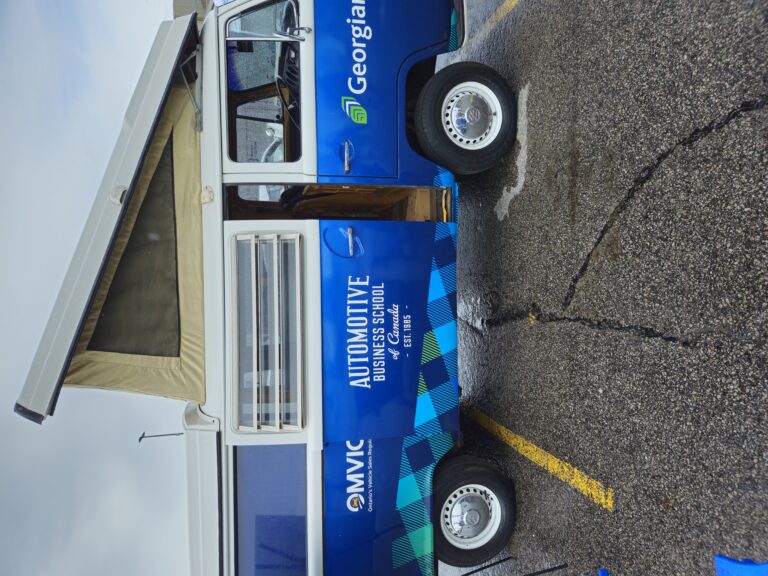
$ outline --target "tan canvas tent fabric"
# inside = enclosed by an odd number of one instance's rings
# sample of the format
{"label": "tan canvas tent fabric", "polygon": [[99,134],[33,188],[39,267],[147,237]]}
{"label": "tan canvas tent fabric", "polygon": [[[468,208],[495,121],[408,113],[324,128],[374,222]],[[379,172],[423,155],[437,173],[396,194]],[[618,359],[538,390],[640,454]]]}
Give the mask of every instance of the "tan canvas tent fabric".
{"label": "tan canvas tent fabric", "polygon": [[202,254],[202,224],[201,220],[199,134],[195,129],[195,110],[185,87],[174,86],[171,90],[148,147],[125,214],[98,286],[65,378],[64,385],[127,391],[205,403]]}

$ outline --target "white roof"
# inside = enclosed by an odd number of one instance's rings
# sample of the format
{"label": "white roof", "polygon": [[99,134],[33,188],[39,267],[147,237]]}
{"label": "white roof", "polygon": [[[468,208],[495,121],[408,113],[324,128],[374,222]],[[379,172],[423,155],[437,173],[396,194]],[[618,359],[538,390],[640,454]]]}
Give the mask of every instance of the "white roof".
{"label": "white roof", "polygon": [[29,419],[40,423],[54,411],[60,389],[79,335],[94,290],[109,252],[115,231],[121,220],[152,132],[178,66],[196,44],[195,13],[161,24],[125,116],[122,128],[89,216],[40,343],[26,381],[15,408],[16,412]]}

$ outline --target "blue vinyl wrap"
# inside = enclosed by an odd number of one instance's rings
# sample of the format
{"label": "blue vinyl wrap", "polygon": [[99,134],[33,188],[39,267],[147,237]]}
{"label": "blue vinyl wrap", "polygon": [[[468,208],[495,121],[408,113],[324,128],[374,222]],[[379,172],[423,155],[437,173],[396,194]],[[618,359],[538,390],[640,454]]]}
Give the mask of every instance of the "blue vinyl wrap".
{"label": "blue vinyl wrap", "polygon": [[449,451],[459,430],[455,284],[456,224],[450,223],[327,221],[320,223],[322,278],[324,448],[324,558],[326,575],[373,574],[433,574],[434,562],[431,517],[432,476],[436,462]]}
{"label": "blue vinyl wrap", "polygon": [[[437,170],[435,164],[416,153],[409,145],[406,134],[405,107],[405,85],[408,72],[413,65],[422,59],[449,51],[453,8],[451,0],[386,0],[317,0],[315,6],[318,181],[324,183],[342,182],[420,185],[429,185]],[[343,174],[343,144],[346,139],[351,143],[352,154],[351,173]],[[351,103],[365,110],[365,123],[355,123],[345,102]],[[362,77],[365,81],[365,91],[357,95],[361,89]],[[362,36],[355,40],[353,32]]]}
{"label": "blue vinyl wrap", "polygon": [[[423,331],[426,324],[426,305],[431,264],[434,225],[429,223],[393,222],[321,221],[321,250],[323,305],[323,354],[325,439],[331,443],[361,438],[402,437],[414,432],[414,415]],[[373,366],[374,356],[382,349],[385,363],[385,381],[374,381],[381,375],[372,374],[369,388],[349,385],[347,348],[348,342],[347,320],[357,319],[347,312],[348,302],[366,301],[357,308],[366,310],[360,317],[367,322],[365,341],[370,353],[359,357],[370,359],[361,368],[373,372],[378,369]],[[368,279],[368,285],[356,286],[364,293],[357,298],[348,297],[350,279]],[[352,229],[357,245],[355,257],[348,257],[348,228]],[[412,325],[410,349],[405,347],[405,323],[410,315]],[[372,302],[383,284],[383,309],[373,310],[378,304]],[[400,335],[396,334],[395,315],[389,311],[397,307]],[[373,341],[378,330],[384,331],[385,341]]]}

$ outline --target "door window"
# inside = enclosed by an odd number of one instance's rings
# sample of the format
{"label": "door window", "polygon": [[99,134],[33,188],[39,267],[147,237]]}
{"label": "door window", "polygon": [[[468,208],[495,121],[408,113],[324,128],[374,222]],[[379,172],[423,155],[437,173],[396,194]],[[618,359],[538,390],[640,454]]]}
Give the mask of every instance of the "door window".
{"label": "door window", "polygon": [[232,161],[254,163],[296,162],[301,156],[300,52],[299,42],[293,34],[298,25],[298,10],[294,0],[285,0],[254,9],[229,20],[226,31],[228,152]]}

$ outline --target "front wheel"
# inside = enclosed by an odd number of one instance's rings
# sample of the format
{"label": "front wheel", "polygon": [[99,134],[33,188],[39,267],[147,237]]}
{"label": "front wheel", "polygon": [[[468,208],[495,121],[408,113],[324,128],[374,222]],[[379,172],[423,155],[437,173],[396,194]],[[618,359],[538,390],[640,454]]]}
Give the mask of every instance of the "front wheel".
{"label": "front wheel", "polygon": [[515,510],[514,491],[511,481],[495,468],[481,460],[466,455],[452,458],[441,464],[437,471],[434,494],[434,531],[435,549],[438,559],[453,566],[464,567],[476,566],[491,559],[504,549],[510,538],[515,525]]}
{"label": "front wheel", "polygon": [[516,111],[515,100],[505,80],[492,68],[478,63],[462,62],[447,67],[440,71],[427,82],[417,100],[415,118],[415,129],[418,142],[427,156],[437,163],[458,174],[472,174],[484,171],[499,162],[512,146],[516,136]]}

